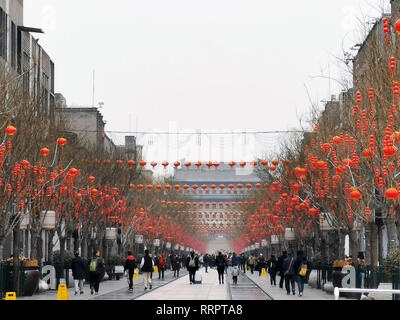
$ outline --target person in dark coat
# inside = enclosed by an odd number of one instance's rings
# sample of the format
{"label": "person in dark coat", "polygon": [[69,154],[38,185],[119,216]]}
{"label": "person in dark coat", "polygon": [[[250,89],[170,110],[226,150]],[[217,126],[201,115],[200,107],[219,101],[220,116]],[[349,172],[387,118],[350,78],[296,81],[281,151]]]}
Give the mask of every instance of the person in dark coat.
{"label": "person in dark coat", "polygon": [[195,280],[195,274],[196,272],[199,268],[199,260],[197,256],[195,255],[194,251],[191,251],[190,255],[186,258],[186,267],[189,273],[190,283],[190,284],[194,284]]}
{"label": "person in dark coat", "polygon": [[85,278],[85,265],[83,261],[80,256],[79,252],[75,252],[75,256],[72,261],[71,265],[72,273],[74,279],[75,291],[75,295],[77,295],[79,291],[81,295],[84,293],[83,288],[83,281]]}
{"label": "person in dark coat", "polygon": [[100,258],[100,251],[97,250],[92,258],[89,263],[90,269],[89,273],[90,285],[91,293],[92,295],[94,291],[97,296],[99,292],[99,286],[100,282],[104,276],[105,272],[105,266],[103,262],[103,259]]}
{"label": "person in dark coat", "polygon": [[172,260],[172,265],[174,273],[174,277],[179,277],[179,272],[182,266],[181,263],[181,259],[179,255],[176,255]]}
{"label": "person in dark coat", "polygon": [[152,273],[154,269],[154,261],[151,256],[151,255],[147,249],[146,248],[145,253],[145,254],[141,261],[140,266],[141,270],[143,273],[144,286],[144,290],[147,290],[147,288],[152,289],[151,276]]}
{"label": "person in dark coat", "polygon": [[303,265],[307,265],[307,259],[304,254],[303,250],[298,250],[297,252],[297,256],[294,262],[294,270],[296,279],[298,284],[299,296],[301,297],[303,294],[305,280],[306,276],[305,275],[303,276],[299,274]]}
{"label": "person in dark coat", "polygon": [[221,254],[223,253],[219,252],[215,260],[215,264],[217,268],[219,279],[219,284],[224,284],[224,273],[226,262],[225,257]]}
{"label": "person in dark coat", "polygon": [[125,261],[124,268],[124,272],[127,271],[128,271],[129,286],[129,290],[133,291],[133,281],[134,271],[136,267],[136,261],[134,256],[133,256],[131,251],[128,251],[128,253],[127,257]]}
{"label": "person in dark coat", "polygon": [[280,275],[279,288],[283,288],[284,277],[283,266],[283,262],[287,257],[287,251],[283,251],[281,256],[278,257],[277,273]]}
{"label": "person in dark coat", "polygon": [[259,272],[259,276],[261,276],[262,270],[264,267],[265,269],[265,259],[262,253],[260,253],[258,258],[257,261],[256,270],[260,271]]}
{"label": "person in dark coat", "polygon": [[288,256],[283,262],[282,268],[285,280],[285,287],[288,295],[291,295],[290,294],[291,289],[294,296],[295,294],[295,286],[296,276],[294,266],[294,262],[295,260],[291,253]]}
{"label": "person in dark coat", "polygon": [[239,258],[240,264],[240,268],[243,273],[246,273],[246,260],[247,260],[243,253],[242,254],[241,253]]}
{"label": "person in dark coat", "polygon": [[205,272],[208,273],[208,268],[210,260],[210,257],[207,252],[204,256],[203,260],[205,269]]}
{"label": "person in dark coat", "polygon": [[278,268],[278,262],[275,256],[276,255],[271,255],[270,259],[267,261],[267,265],[268,273],[270,274],[270,278],[271,286],[276,286],[276,276]]}
{"label": "person in dark coat", "polygon": [[240,261],[238,256],[237,256],[235,252],[234,251],[231,259],[232,267],[236,265],[239,266]]}

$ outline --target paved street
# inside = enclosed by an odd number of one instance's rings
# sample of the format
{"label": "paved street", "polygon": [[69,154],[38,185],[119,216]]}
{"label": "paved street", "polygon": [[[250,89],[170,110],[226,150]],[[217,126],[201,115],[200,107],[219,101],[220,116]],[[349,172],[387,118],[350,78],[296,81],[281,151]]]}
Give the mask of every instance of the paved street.
{"label": "paved street", "polygon": [[[285,289],[280,289],[279,286],[273,287],[270,284],[270,279],[268,273],[265,279],[259,276],[257,271],[252,274],[246,271],[246,274],[241,273],[238,278],[238,283],[234,286],[230,270],[225,275],[224,284],[219,284],[217,270],[209,268],[208,273],[205,273],[205,269],[201,268],[198,272],[202,275],[202,284],[198,284],[190,285],[189,280],[188,271],[182,269],[179,278],[174,278],[172,271],[166,270],[164,280],[158,280],[158,274],[153,274],[153,289],[145,291],[141,274],[134,282],[134,288],[133,292],[129,292],[127,288],[127,282],[125,278],[118,280],[105,281],[100,284],[100,290],[99,295],[91,295],[89,287],[86,283],[84,287],[85,294],[75,296],[73,288],[68,288],[69,300],[178,300],[262,300],[266,301],[271,300],[334,300],[333,296],[321,290],[312,288],[305,283],[304,295],[300,298],[296,286],[296,295],[287,295]],[[18,300],[57,300],[57,289],[40,294],[36,294],[31,297],[19,297]],[[276,280],[279,281],[279,275]]]}

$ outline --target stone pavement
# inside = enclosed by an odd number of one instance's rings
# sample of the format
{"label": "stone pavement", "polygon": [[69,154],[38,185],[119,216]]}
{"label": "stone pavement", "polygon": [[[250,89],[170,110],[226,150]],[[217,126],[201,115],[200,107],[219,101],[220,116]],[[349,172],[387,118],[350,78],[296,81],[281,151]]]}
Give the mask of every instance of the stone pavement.
{"label": "stone pavement", "polygon": [[[158,273],[153,273],[152,283],[154,288],[150,291],[144,291],[143,276],[141,275],[134,281],[133,292],[128,290],[128,283],[126,277],[123,277],[118,280],[108,280],[100,283],[99,291],[99,295],[90,295],[90,288],[88,283],[84,283],[84,294],[80,295],[74,295],[74,287],[68,288],[69,300],[131,300],[165,285],[179,278],[173,277],[173,271],[165,270],[164,280],[158,280]],[[18,297],[17,300],[57,300],[57,290],[48,290],[48,291],[28,297]],[[188,274],[186,269],[180,269],[180,277],[186,278],[187,274]]]}
{"label": "stone pavement", "polygon": [[228,288],[228,281],[224,281],[224,284],[219,285],[217,270],[209,268],[207,273],[205,273],[205,268],[202,268],[196,272],[202,275],[202,284],[195,284],[191,285],[189,281],[189,276],[187,275],[165,286],[141,296],[136,300],[229,300],[231,299]]}
{"label": "stone pavement", "polygon": [[250,279],[267,293],[272,299],[277,300],[334,300],[334,296],[332,294],[328,294],[324,291],[319,289],[315,289],[306,284],[304,286],[303,296],[301,297],[298,296],[298,292],[297,281],[296,284],[296,294],[287,295],[286,290],[283,284],[283,289],[279,288],[279,284],[280,276],[276,276],[276,280],[277,286],[272,287],[270,283],[270,275],[267,273],[266,277],[264,278],[260,276],[258,271],[252,274],[248,270],[245,275]]}

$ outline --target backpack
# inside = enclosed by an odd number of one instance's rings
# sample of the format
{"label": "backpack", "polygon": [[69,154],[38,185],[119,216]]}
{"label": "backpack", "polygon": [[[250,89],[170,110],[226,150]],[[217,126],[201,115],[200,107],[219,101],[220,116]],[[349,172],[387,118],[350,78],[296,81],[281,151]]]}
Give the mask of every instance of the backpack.
{"label": "backpack", "polygon": [[233,266],[232,275],[234,276],[238,276],[240,271],[238,267],[236,265],[234,268]]}
{"label": "backpack", "polygon": [[306,264],[302,264],[301,267],[299,274],[301,276],[305,276],[307,272],[307,266]]}
{"label": "backpack", "polygon": [[190,257],[189,266],[190,267],[195,267],[196,266],[195,262],[195,258]]}
{"label": "backpack", "polygon": [[90,263],[90,270],[91,272],[95,272],[97,268],[97,259],[92,259]]}

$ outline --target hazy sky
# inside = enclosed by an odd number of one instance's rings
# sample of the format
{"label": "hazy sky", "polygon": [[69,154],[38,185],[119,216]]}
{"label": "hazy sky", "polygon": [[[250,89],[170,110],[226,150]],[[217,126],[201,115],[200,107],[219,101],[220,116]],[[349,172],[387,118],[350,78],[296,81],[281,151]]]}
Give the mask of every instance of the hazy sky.
{"label": "hazy sky", "polygon": [[309,0],[305,1],[293,0],[279,1],[263,0],[25,0],[25,25],[42,28],[46,34],[36,35],[56,65],[56,90],[65,96],[69,105],[92,106],[92,70],[96,69],[96,85],[95,102],[104,101],[102,112],[107,123],[106,130],[136,131],[136,117],[138,117],[139,130],[168,129],[169,121],[177,121],[179,129],[228,129],[283,130],[298,126],[297,117],[308,109],[310,105],[305,86],[309,89],[312,101],[317,102],[341,91],[336,82],[314,77],[324,74],[338,77],[336,56],[342,56],[342,44],[346,50],[360,40],[358,18],[365,16],[372,18],[380,16],[382,4],[387,7],[389,0]]}

